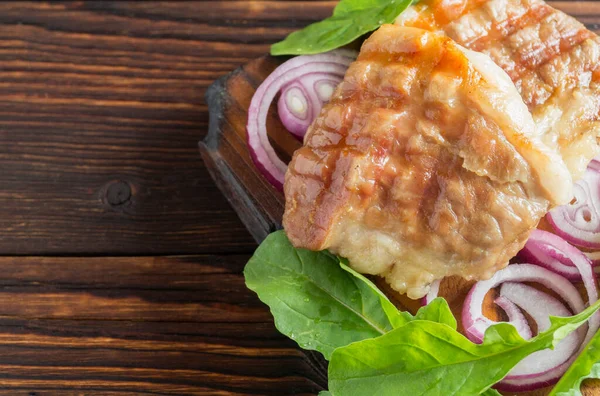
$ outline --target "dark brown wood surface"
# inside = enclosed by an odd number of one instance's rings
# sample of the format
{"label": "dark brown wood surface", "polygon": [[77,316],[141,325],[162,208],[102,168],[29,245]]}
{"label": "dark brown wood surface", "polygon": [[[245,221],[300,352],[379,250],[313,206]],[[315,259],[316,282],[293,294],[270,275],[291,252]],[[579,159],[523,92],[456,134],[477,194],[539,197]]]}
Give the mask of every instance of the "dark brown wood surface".
{"label": "dark brown wood surface", "polygon": [[[247,147],[245,126],[250,102],[257,87],[284,59],[264,55],[245,64],[228,75],[222,77],[210,86],[207,92],[207,102],[209,106],[210,120],[208,134],[201,144],[200,149],[208,169],[216,183],[255,239],[260,242],[269,232],[280,227],[284,206],[284,198],[282,193],[271,186],[254,166]],[[273,108],[267,119],[267,128],[270,139],[276,150],[284,160],[289,159],[300,143],[288,133],[278,119],[276,112]],[[441,288],[441,295],[447,299],[456,317],[460,319],[464,300],[473,283],[455,277],[444,279]],[[553,5],[578,17],[592,29],[597,30],[596,21],[600,21],[597,14],[599,3],[563,2],[554,2]],[[379,278],[373,279],[400,308],[414,313],[420,306],[419,302],[397,294]],[[493,298],[488,298],[484,304],[485,315],[501,320],[502,313],[493,302]],[[316,371],[326,377],[326,362],[317,354],[310,354],[310,360]],[[600,381],[586,381],[583,390],[585,395],[600,394]],[[521,394],[525,396],[547,396],[552,386]]]}
{"label": "dark brown wood surface", "polygon": [[[316,1],[130,2],[2,2],[0,8],[0,395],[267,394],[315,394],[325,383],[314,362],[275,330],[269,312],[244,285],[241,271],[256,243],[211,179],[197,149],[197,142],[206,136],[209,120],[204,95],[211,82],[268,51],[268,45],[307,23],[327,16],[335,2]],[[594,2],[556,3],[593,27],[600,19],[600,4]]]}

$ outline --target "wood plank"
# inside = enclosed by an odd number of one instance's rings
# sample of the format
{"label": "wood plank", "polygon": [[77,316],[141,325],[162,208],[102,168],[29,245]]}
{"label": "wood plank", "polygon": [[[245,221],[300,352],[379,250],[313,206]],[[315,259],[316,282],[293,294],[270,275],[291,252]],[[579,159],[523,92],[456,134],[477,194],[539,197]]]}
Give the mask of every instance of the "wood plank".
{"label": "wood plank", "polygon": [[206,284],[210,277],[216,275],[228,276],[239,275],[248,259],[248,255],[231,255],[225,256],[202,255],[198,256],[182,256],[134,257],[65,257],[58,259],[54,257],[4,257],[0,259],[0,287],[12,286],[61,287],[80,287],[100,289],[109,288],[192,290]]}
{"label": "wood plank", "polygon": [[326,383],[322,372],[315,371],[315,360],[296,348],[295,344],[277,332],[267,308],[244,286],[241,271],[248,256],[200,256],[93,258],[71,257],[60,258],[44,257],[0,257],[0,272],[4,272],[0,286],[0,382],[4,390],[37,392],[41,395],[74,392],[106,394],[125,392],[172,394],[281,394],[282,389],[301,394],[315,394]]}
{"label": "wood plank", "polygon": [[[335,1],[229,1],[225,2],[22,2],[0,3],[0,58],[3,76],[0,89],[0,255],[109,255],[192,254],[196,256],[152,257],[0,257],[0,394],[20,395],[129,394],[314,394],[325,385],[322,365],[313,355],[305,355],[275,330],[269,311],[244,285],[241,272],[248,254],[203,255],[199,253],[248,253],[256,245],[213,184],[197,152],[196,141],[204,137],[210,120],[203,97],[210,82],[268,51],[269,44],[297,28],[327,15]],[[588,24],[595,24],[596,3],[566,2],[559,7],[578,13]],[[279,202],[263,181],[264,188],[254,204],[265,208]],[[243,146],[245,139],[233,136],[227,143],[230,155]],[[269,232],[279,220],[276,213],[264,230]],[[239,165],[252,169],[247,157],[238,157]],[[259,80],[252,78],[244,82],[255,87]],[[256,177],[249,170],[239,180]],[[262,64],[256,73],[269,73]]]}
{"label": "wood plank", "polygon": [[[334,1],[233,1],[229,2],[66,2],[62,3],[8,2],[0,3],[0,60],[4,77],[0,83],[0,159],[2,166],[0,177],[0,254],[162,254],[220,252],[249,252],[255,247],[251,239],[212,184],[196,150],[196,142],[203,137],[208,125],[207,107],[203,103],[204,92],[211,82],[249,60],[267,52],[269,43],[279,40],[291,31],[326,16],[334,5]],[[598,6],[592,2],[561,2],[556,5],[592,24],[597,20]],[[125,201],[107,201],[108,189]],[[93,242],[86,235],[95,235]]]}
{"label": "wood plank", "polygon": [[0,316],[55,319],[157,321],[167,321],[175,312],[180,322],[266,322],[272,319],[251,291],[246,288],[240,272],[248,257],[227,256],[227,266],[221,264],[226,260],[212,256],[195,256],[197,257],[125,258],[0,258],[0,268],[7,270],[0,282]]}
{"label": "wood plank", "polygon": [[[0,85],[0,164],[0,254],[164,254],[218,252],[248,252],[254,249],[254,243],[213,184],[197,151],[197,142],[205,132],[209,118],[203,100],[204,91],[213,80],[267,49],[264,44],[249,45],[232,43],[239,33],[261,35],[261,29],[228,32],[224,20],[216,31],[207,25],[167,17],[174,7],[162,11],[160,3],[151,8],[164,16],[165,24],[142,16],[126,15],[125,3],[119,5],[124,15],[111,15],[101,4],[65,3],[53,4],[31,3],[1,3],[0,8],[0,60],[4,77]],[[178,34],[157,34],[160,26]],[[201,14],[202,4],[194,4],[196,13]]]}
{"label": "wood plank", "polygon": [[[211,114],[211,121],[207,138],[201,143],[201,151],[211,173],[221,189],[257,241],[264,239],[269,232],[280,227],[285,202],[283,194],[267,184],[259,171],[254,167],[246,145],[246,134],[245,127],[250,100],[257,87],[280,63],[281,59],[266,55],[252,61],[214,83],[207,92],[207,100]],[[459,279],[447,279],[442,285],[442,295],[448,299],[455,316],[459,318],[459,329],[461,328],[460,315],[465,297],[472,286],[472,282],[466,282]],[[288,159],[299,144],[288,134],[273,112],[267,119],[269,138]],[[596,21],[600,20],[598,3],[562,2],[552,4],[566,11],[586,15],[583,21],[592,29],[597,28]],[[404,296],[399,296],[380,280],[375,280],[397,304],[400,308],[414,312],[420,305],[418,301],[412,301]],[[485,303],[484,310],[489,318],[498,317],[502,314],[491,300]],[[548,393],[549,388],[527,393],[532,396],[540,396]],[[588,392],[597,392],[599,388],[588,388]]]}

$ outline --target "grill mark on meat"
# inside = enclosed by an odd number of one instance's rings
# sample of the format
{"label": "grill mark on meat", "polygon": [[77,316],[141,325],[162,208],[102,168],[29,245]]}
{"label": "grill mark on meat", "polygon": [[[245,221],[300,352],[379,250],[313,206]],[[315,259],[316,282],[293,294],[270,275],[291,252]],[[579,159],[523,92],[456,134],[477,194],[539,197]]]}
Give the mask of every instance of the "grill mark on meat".
{"label": "grill mark on meat", "polygon": [[[326,248],[349,259],[352,266],[359,272],[383,275],[396,290],[418,297],[427,291],[427,285],[435,279],[452,274],[479,279],[487,277],[505,264],[544,213],[550,200],[559,199],[543,182],[545,173],[553,163],[561,164],[538,147],[543,145],[530,139],[535,128],[531,117],[508,78],[488,59],[473,61],[450,38],[421,30],[395,27],[387,25],[371,36],[362,47],[359,57],[349,68],[343,81],[307,133],[304,147],[296,152],[286,175],[284,225],[292,244],[317,251]],[[563,164],[555,173],[571,181]],[[491,76],[480,70],[491,70]]]}
{"label": "grill mark on meat", "polygon": [[[535,71],[552,60],[557,56],[568,53],[587,39],[596,37],[595,35],[574,19],[540,1],[519,2],[520,7],[529,7],[525,13],[516,15],[508,15],[511,6],[507,6],[507,18],[500,21],[491,21],[489,8],[492,1],[462,1],[467,4],[465,11],[454,19],[448,19],[446,23],[436,20],[435,25],[430,25],[429,30],[435,30],[442,28],[450,33],[454,25],[463,20],[478,14],[486,16],[491,25],[483,35],[471,40],[463,40],[458,36],[450,34],[458,43],[472,50],[485,52],[505,70],[513,80],[518,80],[530,71]],[[519,34],[535,28],[545,30],[549,36],[534,43],[530,40],[525,41],[530,45],[534,45],[532,49],[511,48],[510,41],[517,41]],[[423,4],[415,6],[415,10],[424,9],[418,19],[409,21],[404,25],[417,27],[424,24],[421,22],[430,20],[429,15],[441,11],[442,5],[438,2],[425,0]],[[498,51],[493,51],[501,48],[507,48],[512,50],[504,60],[498,56]],[[554,32],[558,32],[558,37],[550,35]],[[511,3],[518,3],[514,0]]]}
{"label": "grill mark on meat", "polygon": [[[593,34],[585,29],[575,31],[571,31],[567,34],[558,37],[552,36],[548,37],[546,41],[541,41],[537,43],[536,47],[528,51],[514,51],[513,54],[519,64],[523,65],[526,70],[535,70],[542,66],[556,57],[561,55],[570,51],[575,47],[581,44],[586,39],[593,37]],[[541,26],[547,22],[541,21],[538,26]],[[510,40],[514,35],[507,38]]]}
{"label": "grill mark on meat", "polygon": [[[463,15],[456,21],[450,23],[445,29],[452,29],[453,25],[469,18],[477,19],[489,22],[489,28],[477,37],[467,40],[449,31],[451,37],[469,49],[486,52],[505,69],[511,78],[515,81],[520,79],[530,71],[534,71],[552,60],[556,57],[568,52],[586,40],[594,35],[578,22],[544,3],[535,4],[523,14],[510,16],[506,19],[499,22],[491,20],[490,11],[486,7],[490,2],[474,7],[471,12]],[[489,48],[506,48],[512,51],[504,62],[496,56],[493,51],[485,51]],[[530,32],[536,35],[521,41],[532,47],[524,50],[519,47],[519,36],[527,33]],[[540,34],[547,34],[546,38],[539,38]],[[456,31],[465,27],[457,26]],[[569,30],[561,31],[561,27]]]}
{"label": "grill mark on meat", "polygon": [[600,39],[597,37],[591,37],[582,41],[579,45],[575,46],[567,53],[563,53],[553,58],[539,67],[539,74],[544,82],[554,87],[562,85],[567,88],[574,88],[580,80],[582,73],[592,72],[598,68],[598,63],[600,52]]}
{"label": "grill mark on meat", "polygon": [[[519,86],[523,86],[528,84],[536,89],[545,89],[548,87],[553,91],[561,85],[562,81],[554,84],[541,78],[539,73],[540,69],[564,55],[570,57],[569,51],[573,50],[578,46],[591,37],[588,31],[580,31],[571,37],[567,37],[561,40],[553,46],[546,46],[542,42],[543,47],[538,49],[539,52],[530,54],[519,59],[519,62],[515,62],[514,68],[507,71],[512,80]],[[530,107],[534,106],[543,105],[550,95],[541,100],[525,100]],[[523,81],[523,80],[531,79],[531,81]],[[518,52],[514,55],[518,56]],[[558,49],[555,45],[558,44]]]}
{"label": "grill mark on meat", "polygon": [[492,41],[502,40],[519,30],[538,23],[543,18],[553,12],[553,9],[549,6],[545,4],[536,4],[529,9],[523,14],[513,16],[500,22],[494,22],[492,25],[492,29],[484,36],[480,37],[472,42],[464,44],[469,48],[476,51],[481,51],[489,46]]}
{"label": "grill mark on meat", "polygon": [[[600,153],[600,148],[597,142],[600,138],[600,75],[599,61],[600,39],[575,19],[549,6],[541,0],[489,0],[482,3],[469,0],[455,0],[466,4],[470,12],[442,23],[430,24],[429,29],[433,31],[444,31],[461,45],[487,54],[508,73],[537,122],[541,124],[540,131],[544,140],[564,158],[575,180],[582,176],[587,161]],[[409,9],[405,18],[400,17],[398,23],[407,26],[420,25],[422,20],[431,21],[429,14],[442,12],[440,3],[435,0],[423,0]]]}

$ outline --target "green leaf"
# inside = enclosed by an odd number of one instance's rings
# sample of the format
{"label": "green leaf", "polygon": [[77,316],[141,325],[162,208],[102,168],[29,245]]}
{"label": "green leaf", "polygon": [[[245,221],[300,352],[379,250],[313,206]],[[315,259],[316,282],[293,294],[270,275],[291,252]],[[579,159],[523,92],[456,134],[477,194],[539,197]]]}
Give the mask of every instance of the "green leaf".
{"label": "green leaf", "polygon": [[332,396],[332,394],[328,391],[323,391],[319,392],[318,396]]}
{"label": "green leaf", "polygon": [[396,307],[374,283],[364,276],[351,268],[347,264],[347,260],[342,258],[339,261],[341,268],[348,272],[368,286],[369,288],[379,296],[381,306],[385,313],[393,328],[398,328],[414,318],[407,312],[400,312]]}
{"label": "green leaf", "polygon": [[360,10],[364,11],[369,9],[373,7],[375,2],[372,0],[341,0],[335,7],[333,12],[333,16],[344,15],[356,11],[360,11]]}
{"label": "green leaf", "polygon": [[523,340],[512,325],[505,323],[496,324],[487,330],[482,344],[474,344],[455,330],[444,324],[420,320],[412,321],[380,337],[362,341],[334,350],[329,367],[329,390],[336,395],[386,395],[409,394],[434,396],[467,395],[477,395],[487,391],[492,385],[499,381],[522,359],[533,352],[554,346],[569,333],[584,323],[600,306],[600,300],[577,315],[565,318],[551,317],[551,327],[529,341]]}
{"label": "green leaf", "polygon": [[421,308],[415,318],[407,312],[400,312],[378,288],[368,279],[348,267],[342,260],[328,252],[314,252],[293,247],[282,230],[269,235],[259,247],[246,266],[244,273],[247,287],[256,292],[261,300],[269,306],[274,317],[276,326],[280,332],[296,341],[302,348],[316,350],[322,353],[328,360],[335,348],[345,346],[353,342],[380,336],[417,318],[421,320],[436,320],[456,328],[456,322],[445,300],[441,299],[434,300],[429,306]]}
{"label": "green leaf", "polygon": [[280,332],[296,341],[302,348],[320,351],[328,360],[335,348],[358,341],[379,336],[394,329],[381,305],[381,296],[364,282],[341,268],[336,257],[328,253],[294,248],[282,230],[269,235],[259,247],[246,266],[244,272],[247,287],[256,292],[261,300],[269,306],[274,317],[276,326]]}
{"label": "green leaf", "polygon": [[497,390],[493,389],[489,388],[491,389],[486,390],[485,392],[481,393],[481,395],[486,396],[502,396]]}
{"label": "green leaf", "polygon": [[451,311],[448,305],[446,300],[440,297],[437,297],[426,306],[420,308],[414,318],[416,320],[423,320],[435,322],[444,324],[450,327],[454,330],[458,329],[456,320]]}
{"label": "green leaf", "polygon": [[299,31],[293,32],[284,40],[271,46],[271,55],[290,55],[313,54],[325,52],[341,47],[353,41],[363,35],[376,29],[384,23],[391,23],[410,5],[412,0],[342,0],[335,8],[332,16],[324,20],[310,25]]}
{"label": "green leaf", "polygon": [[414,317],[407,311],[400,312],[378,287],[366,277],[349,267],[346,259],[340,259],[340,264],[342,268],[364,282],[374,291],[380,296],[380,301],[382,306],[394,328],[397,328],[415,319],[422,320],[427,320],[445,324],[451,327],[455,330],[457,329],[457,323],[445,299],[441,298],[436,298],[428,305],[420,308]]}
{"label": "green leaf", "polygon": [[581,353],[553,389],[548,396],[582,396],[580,389],[581,385],[584,379],[593,378],[600,379],[600,332],[598,332],[590,341]]}

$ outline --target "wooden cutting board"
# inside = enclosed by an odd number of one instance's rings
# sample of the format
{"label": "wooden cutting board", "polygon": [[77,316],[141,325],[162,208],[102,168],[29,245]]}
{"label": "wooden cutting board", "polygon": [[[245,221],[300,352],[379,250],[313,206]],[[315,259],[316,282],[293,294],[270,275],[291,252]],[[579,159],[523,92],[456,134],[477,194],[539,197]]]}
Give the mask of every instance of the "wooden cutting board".
{"label": "wooden cutting board", "polygon": [[[282,193],[271,186],[255,167],[247,149],[245,128],[248,108],[252,97],[257,87],[284,59],[278,59],[268,56],[264,56],[248,63],[216,81],[207,91],[206,98],[210,113],[209,131],[206,137],[200,144],[200,151],[210,173],[219,188],[238,214],[256,241],[260,243],[270,232],[281,228],[281,221],[284,210],[284,197]],[[293,152],[301,146],[300,142],[287,132],[279,120],[273,106],[267,121],[269,136],[274,147],[284,161],[289,161]],[[455,277],[446,279],[442,283],[440,294],[446,298],[456,317],[459,321],[463,301],[472,284]],[[594,19],[600,24],[600,2],[561,2],[551,4],[579,17],[587,10],[594,15]],[[418,301],[411,300],[394,292],[382,281],[374,279],[377,284],[391,297],[398,307],[414,313],[420,306]],[[326,376],[327,364],[318,353],[308,353],[315,370],[322,376]],[[600,395],[600,381],[586,381],[583,388],[585,395]],[[488,317],[504,320],[500,311],[496,311],[490,295],[484,309]],[[546,395],[551,388],[531,392],[519,393],[519,395],[536,396]]]}

